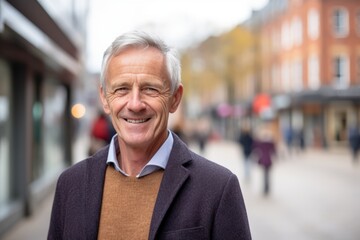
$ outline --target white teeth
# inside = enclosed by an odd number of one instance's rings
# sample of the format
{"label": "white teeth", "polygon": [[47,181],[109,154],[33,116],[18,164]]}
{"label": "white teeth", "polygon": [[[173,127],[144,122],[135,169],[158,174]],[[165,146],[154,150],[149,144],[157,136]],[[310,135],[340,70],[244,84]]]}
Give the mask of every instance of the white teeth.
{"label": "white teeth", "polygon": [[139,119],[137,120],[127,119],[127,122],[137,124],[138,123],[142,123],[146,121],[146,119]]}

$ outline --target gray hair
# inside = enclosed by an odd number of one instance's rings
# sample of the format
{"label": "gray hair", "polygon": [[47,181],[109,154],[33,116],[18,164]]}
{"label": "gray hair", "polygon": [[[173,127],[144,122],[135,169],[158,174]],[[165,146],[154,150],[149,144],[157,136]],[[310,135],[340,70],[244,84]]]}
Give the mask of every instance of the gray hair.
{"label": "gray hair", "polygon": [[156,36],[142,31],[132,31],[119,36],[112,43],[106,50],[104,53],[103,58],[100,76],[100,83],[105,91],[106,83],[106,74],[108,66],[109,61],[112,57],[116,56],[126,49],[134,47],[135,48],[142,48],[153,47],[159,50],[163,54],[165,58],[165,62],[169,78],[170,78],[171,91],[172,93],[177,89],[181,82],[181,65],[179,60],[177,51],[165,44],[163,40]]}

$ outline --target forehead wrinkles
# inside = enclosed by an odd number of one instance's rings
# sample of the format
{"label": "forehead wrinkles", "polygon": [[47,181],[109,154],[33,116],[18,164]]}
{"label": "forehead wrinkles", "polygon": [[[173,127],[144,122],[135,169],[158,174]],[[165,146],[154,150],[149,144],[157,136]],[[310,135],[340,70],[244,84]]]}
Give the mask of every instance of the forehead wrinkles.
{"label": "forehead wrinkles", "polygon": [[165,65],[165,58],[162,53],[154,49],[149,48],[147,49],[129,49],[117,55],[112,57],[109,61],[108,76],[111,80],[112,75],[127,74],[147,74],[156,76],[161,78],[168,79],[167,69]]}
{"label": "forehead wrinkles", "polygon": [[157,76],[146,74],[132,74],[128,73],[130,74],[122,74],[115,77],[111,79],[110,85],[114,86],[121,85],[135,85],[133,84],[140,86],[157,84],[164,85],[165,81],[163,78]]}

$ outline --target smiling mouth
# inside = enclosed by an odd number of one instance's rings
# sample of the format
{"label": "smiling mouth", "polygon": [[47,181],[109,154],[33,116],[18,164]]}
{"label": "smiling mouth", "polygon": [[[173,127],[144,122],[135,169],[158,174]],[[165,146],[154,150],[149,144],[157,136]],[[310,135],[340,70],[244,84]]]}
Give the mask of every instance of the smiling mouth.
{"label": "smiling mouth", "polygon": [[146,118],[148,119],[125,119],[125,121],[127,121],[129,123],[138,124],[146,122],[151,118]]}

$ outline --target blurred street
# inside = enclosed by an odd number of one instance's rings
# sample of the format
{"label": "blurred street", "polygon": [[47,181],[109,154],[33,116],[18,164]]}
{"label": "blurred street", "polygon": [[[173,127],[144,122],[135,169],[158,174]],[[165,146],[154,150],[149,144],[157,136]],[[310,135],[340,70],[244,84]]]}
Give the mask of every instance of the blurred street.
{"label": "blurred street", "polygon": [[[252,166],[251,181],[244,183],[243,174],[243,163],[241,159],[241,153],[236,143],[227,141],[217,141],[208,143],[205,149],[204,155],[234,172],[239,178],[247,208],[253,239],[279,240],[284,239],[301,240],[305,239],[330,240],[354,240],[360,238],[360,222],[357,215],[360,211],[359,201],[360,197],[360,164],[352,164],[348,149],[314,150],[308,150],[302,153],[295,153],[291,156],[282,157],[276,161],[271,173],[271,194],[265,198],[262,194],[262,173],[256,164]],[[6,240],[39,239],[46,239],[47,231],[52,200],[52,196],[44,202],[42,209],[31,217],[22,221],[2,238]],[[75,156],[83,156],[85,150],[79,142],[79,147],[74,147],[79,151]],[[192,150],[199,152],[199,148],[193,144]]]}
{"label": "blurred street", "polygon": [[[183,93],[177,111],[168,118],[168,127],[189,143],[191,149],[229,169],[238,176],[246,204],[253,239],[360,240],[360,91],[360,0],[277,0],[207,1],[205,6],[203,1],[150,1],[149,7],[139,8],[144,1],[105,1],[0,0],[0,240],[46,239],[54,193],[54,183],[63,168],[82,160],[108,143],[115,132],[110,120],[117,112],[104,117],[103,98],[99,99],[99,87],[115,86],[111,73],[110,60],[122,52],[116,51],[108,57],[103,55],[105,49],[123,49],[119,47],[107,48],[115,36],[133,30],[144,31],[152,36],[159,36],[169,47],[178,50],[176,60],[171,57],[173,51],[167,51],[165,58],[166,83],[159,95],[169,96],[167,77],[171,80],[171,93]],[[250,177],[245,177],[245,164],[243,154],[256,153],[262,166],[270,166],[275,148],[274,141],[282,142],[270,174],[254,161],[250,169]],[[160,113],[160,109],[152,106],[159,98],[157,94],[145,98],[134,97]],[[161,61],[144,61],[148,58],[135,58],[145,62],[144,68],[134,68],[134,75]],[[123,105],[133,106],[126,96],[113,94]],[[263,185],[270,175],[270,194],[263,195]],[[359,157],[358,163],[353,162],[350,150]],[[136,93],[132,87],[128,96],[143,96]],[[174,91],[179,79],[184,87]],[[124,60],[125,65],[139,63]],[[237,143],[225,139],[236,139],[244,148]],[[146,85],[156,79],[146,79]],[[120,110],[120,108],[109,106],[109,109]],[[117,22],[116,31],[111,27]],[[286,147],[298,148],[290,151]],[[114,118],[115,127],[119,125]]]}
{"label": "blurred street", "polygon": [[240,157],[240,151],[234,143],[226,142],[220,142],[208,146],[206,155],[232,170],[239,177],[247,209],[253,240],[273,239],[279,240],[284,239],[301,240],[305,239],[330,240],[346,239],[351,240],[360,239],[360,223],[357,216],[360,211],[359,201],[360,197],[360,165],[353,165],[347,149],[330,150],[326,153],[322,150],[309,150],[308,152],[295,154],[291,157],[283,157],[276,161],[271,173],[271,192],[269,197],[262,197],[262,172],[257,166],[253,166],[251,182],[245,183],[243,179],[242,164]]}

